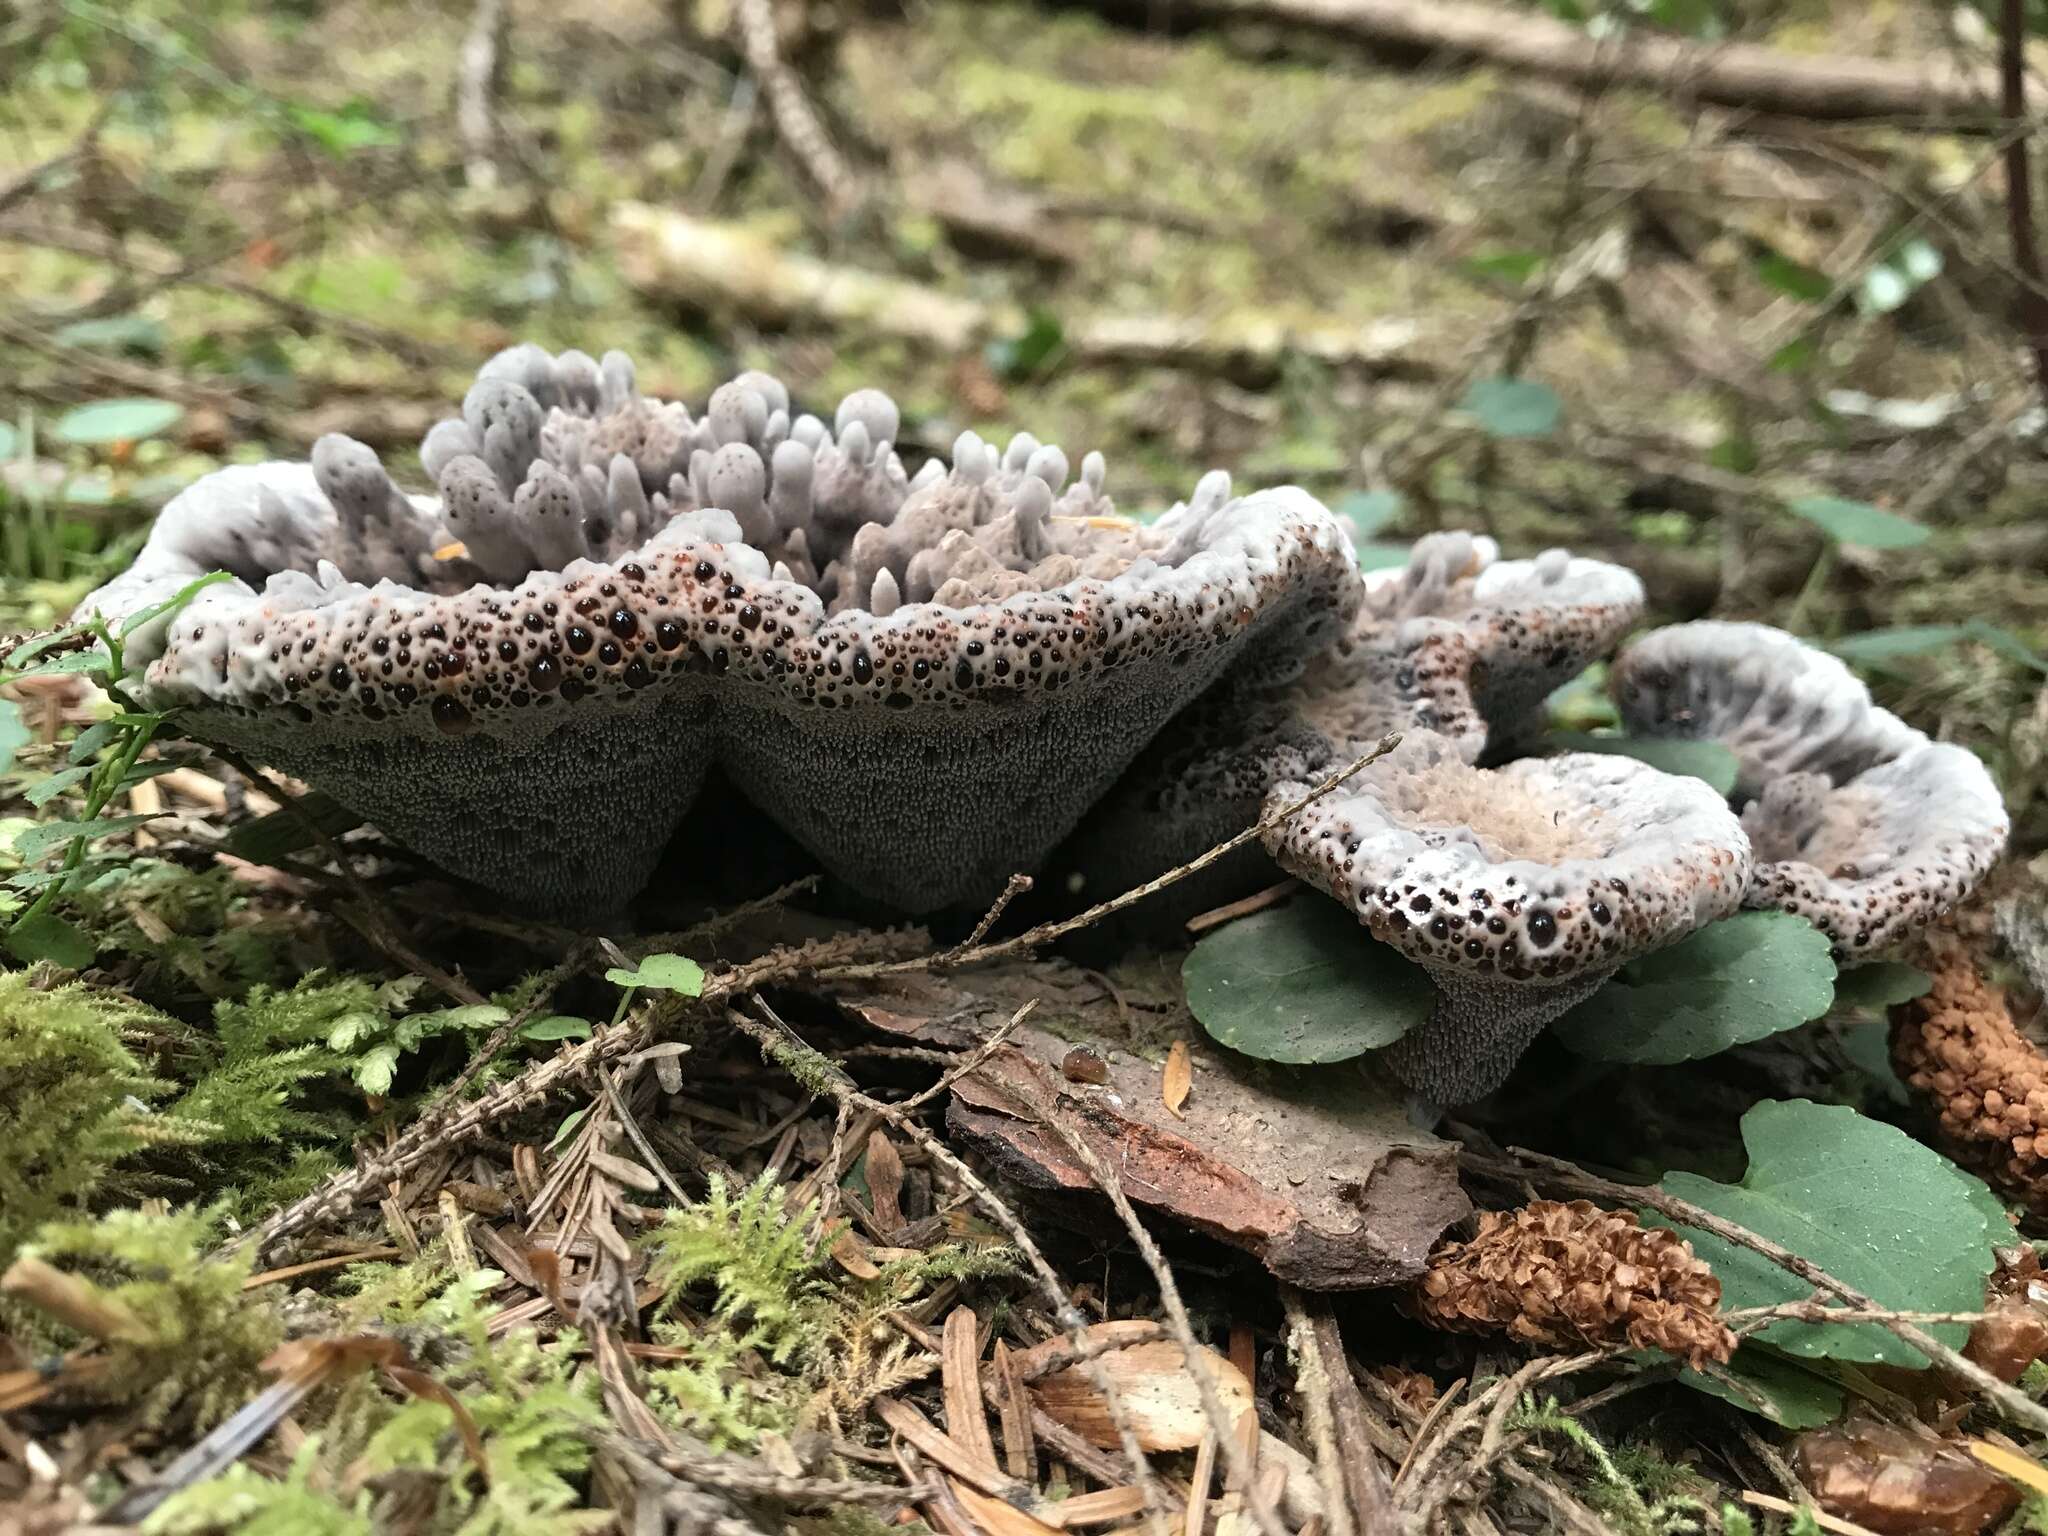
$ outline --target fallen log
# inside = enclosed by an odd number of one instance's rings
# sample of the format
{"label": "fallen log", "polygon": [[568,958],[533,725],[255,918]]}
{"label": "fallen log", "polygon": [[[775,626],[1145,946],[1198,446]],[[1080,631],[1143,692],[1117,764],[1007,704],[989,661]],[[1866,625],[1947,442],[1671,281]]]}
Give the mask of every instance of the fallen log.
{"label": "fallen log", "polygon": [[[1583,86],[1627,85],[1663,91],[1715,105],[1816,120],[1847,121],[1883,119],[1904,127],[1957,132],[1990,132],[2000,127],[1996,72],[1957,66],[1942,58],[1892,59],[1797,54],[1756,44],[1700,42],[1634,28],[1623,38],[1596,41],[1579,27],[1544,15],[1458,0],[1214,0],[1175,0],[1174,13],[1200,18],[1253,20],[1302,26],[1380,48],[1461,56],[1514,70],[1535,72]],[[1120,12],[1132,9],[1113,0],[1105,9]]]}
{"label": "fallen log", "polygon": [[[887,274],[822,261],[785,250],[750,230],[640,203],[616,205],[611,218],[615,255],[626,280],[646,297],[693,311],[727,315],[765,327],[845,329],[861,335],[888,337],[948,356],[976,351],[992,341],[1024,334],[1030,322],[1022,306],[976,300]],[[1379,376],[1425,378],[1435,371],[1427,357],[1444,353],[1425,344],[1419,324],[1398,316],[1356,326],[1317,320],[1295,324],[1261,309],[1201,318],[1123,313],[1063,317],[1062,342],[1067,358],[1085,364],[1183,367],[1252,382],[1270,378],[1288,356],[1302,356]]]}

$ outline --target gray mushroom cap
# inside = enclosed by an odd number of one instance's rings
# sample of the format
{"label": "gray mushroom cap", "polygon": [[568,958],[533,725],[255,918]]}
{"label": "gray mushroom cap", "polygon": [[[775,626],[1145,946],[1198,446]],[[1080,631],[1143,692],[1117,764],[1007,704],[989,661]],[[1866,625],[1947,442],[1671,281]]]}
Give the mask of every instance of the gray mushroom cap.
{"label": "gray mushroom cap", "polygon": [[1750,799],[1768,782],[1792,773],[1821,772],[1837,783],[1925,742],[1925,736],[1874,704],[1862,682],[1839,659],[1785,632],[1762,624],[1698,621],[1655,629],[1633,642],[1613,666],[1608,684],[1626,728],[1635,735],[1719,742],[1733,752],[1740,766],[1735,796]]}
{"label": "gray mushroom cap", "polygon": [[[1370,574],[1358,616],[1338,641],[1289,679],[1238,673],[1164,732],[1077,832],[1067,856],[1073,879],[1092,897],[1135,886],[1193,857],[1255,821],[1274,784],[1311,777],[1361,755],[1387,734],[1423,731],[1451,740],[1467,762],[1502,755],[1535,736],[1549,693],[1611,650],[1642,611],[1643,591],[1637,578],[1619,567],[1553,550],[1527,560],[1500,561],[1493,540],[1453,531],[1417,540],[1405,567]],[[1248,848],[1141,908],[1146,925],[1162,926],[1238,896],[1271,876],[1269,864]]]}
{"label": "gray mushroom cap", "polygon": [[[1348,619],[1358,588],[1342,526],[1303,491],[1198,497],[1145,526],[1110,516],[1099,455],[1068,485],[1065,455],[1021,437],[1000,458],[976,438],[914,486],[878,432],[894,420],[879,391],[850,396],[838,439],[813,417],[790,420],[782,387],[755,374],[723,387],[705,416],[636,395],[628,362],[519,348],[491,360],[456,420],[435,427],[422,456],[439,471],[440,502],[402,494],[361,445],[323,439],[310,466],[268,466],[209,477],[168,507],[134,568],[84,605],[118,618],[224,562],[240,579],[208,588],[163,627],[137,691],[151,705],[182,707],[193,734],[239,748],[324,789],[430,860],[531,906],[586,914],[618,905],[640,888],[713,761],[829,868],[868,896],[913,913],[985,898],[1042,857],[1176,711],[1237,665],[1297,667]],[[950,507],[937,549],[897,537],[906,515],[940,500]],[[848,523],[856,505],[881,521]]]}
{"label": "gray mushroom cap", "polygon": [[1641,615],[1645,596],[1639,578],[1620,567],[1553,548],[1529,559],[1498,560],[1491,540],[1454,532],[1427,535],[1417,542],[1404,569],[1377,582],[1369,580],[1366,600],[1349,633],[1328,653],[1313,661],[1291,695],[1301,715],[1339,747],[1375,740],[1389,731],[1424,729],[1456,740],[1467,759],[1499,758],[1531,741],[1540,731],[1548,695],[1615,646]]}
{"label": "gray mushroom cap", "polygon": [[[1734,815],[1710,787],[1616,755],[1570,754],[1481,769],[1467,763],[1453,740],[1415,732],[1385,757],[1267,834],[1266,845],[1282,867],[1345,904],[1370,931],[1429,970],[1441,994],[1433,1017],[1386,1052],[1387,1063],[1409,1084],[1438,1103],[1465,1103],[1495,1089],[1543,1027],[1590,994],[1630,958],[1669,944],[1739,907],[1750,875],[1750,842]],[[1276,785],[1268,805],[1280,807],[1306,793],[1307,783]]]}
{"label": "gray mushroom cap", "polygon": [[1652,631],[1616,661],[1609,681],[1625,725],[1635,734],[1721,742],[1735,754],[1740,768],[1735,798],[1754,846],[1755,864],[1745,905],[1803,915],[1825,934],[1843,964],[1871,958],[1924,928],[1974,889],[2002,852],[2010,826],[1998,789],[1980,760],[1960,746],[1934,743],[1872,702],[1863,684],[1837,659],[1769,626],[1704,621]]}

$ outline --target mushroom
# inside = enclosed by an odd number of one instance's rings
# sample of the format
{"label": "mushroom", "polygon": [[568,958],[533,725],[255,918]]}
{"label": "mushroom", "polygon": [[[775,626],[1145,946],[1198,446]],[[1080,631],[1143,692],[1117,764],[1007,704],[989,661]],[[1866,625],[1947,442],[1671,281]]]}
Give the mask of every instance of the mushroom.
{"label": "mushroom", "polygon": [[1717,741],[1732,750],[1740,766],[1735,793],[1756,859],[1745,906],[1802,915],[1828,936],[1840,963],[1868,960],[1925,927],[1973,889],[2002,851],[2010,825],[1997,787],[1979,759],[1960,746],[1935,743],[1873,703],[1863,684],[1838,659],[1767,626],[1701,621],[1651,631],[1618,658],[1609,681],[1624,723],[1634,735]]}
{"label": "mushroom", "polygon": [[972,435],[912,481],[893,451],[897,407],[877,390],[848,396],[829,431],[766,375],[746,374],[715,391],[704,414],[638,395],[630,362],[526,346],[490,360],[455,418],[433,427],[421,449],[440,501],[402,494],[362,444],[322,438],[309,465],[268,465],[208,477],[167,508],[133,569],[85,602],[114,620],[222,563],[239,579],[206,588],[140,649],[142,699],[184,711],[188,730],[266,760],[330,793],[431,861],[524,903],[557,912],[608,911],[636,893],[713,761],[831,870],[866,895],[911,913],[987,898],[1015,871],[1033,869],[1144,744],[1189,701],[1241,664],[1285,672],[1341,629],[1359,598],[1347,537],[1325,508],[1292,487],[1236,497],[1218,476],[1149,526],[1114,516],[1099,454],[1070,483],[1065,453],[1021,435],[1000,455]]}
{"label": "mushroom", "polygon": [[[1394,750],[1266,834],[1265,844],[1282,867],[1346,904],[1373,934],[1428,969],[1440,992],[1433,1016],[1385,1052],[1387,1064],[1409,1085],[1438,1104],[1466,1103],[1498,1088],[1536,1035],[1635,956],[1667,945],[1739,907],[1749,876],[1750,844],[1738,820],[1710,787],[1613,754],[1568,754],[1482,769],[1467,762],[1458,742],[1429,732],[1410,732]],[[1306,783],[1275,786],[1268,803],[1277,807],[1301,796]]]}
{"label": "mushroom", "polygon": [[[1186,861],[1255,821],[1269,789],[1278,782],[1310,778],[1364,752],[1387,734],[1421,730],[1449,739],[1466,762],[1501,758],[1535,738],[1549,694],[1613,647],[1642,611],[1641,582],[1621,568],[1553,549],[1529,560],[1499,561],[1493,540],[1453,531],[1418,539],[1405,567],[1367,576],[1365,601],[1347,633],[1290,680],[1241,671],[1158,739],[1078,832],[1071,845],[1072,880],[1095,895],[1130,888]],[[1144,909],[1147,925],[1171,924],[1252,888],[1269,865],[1247,847]]]}
{"label": "mushroom", "polygon": [[1492,541],[1456,531],[1429,535],[1418,541],[1400,574],[1368,584],[1367,600],[1347,637],[1310,665],[1292,696],[1301,715],[1336,744],[1368,743],[1391,731],[1420,728],[1454,739],[1468,761],[1505,758],[1530,744],[1544,726],[1543,706],[1552,692],[1612,649],[1641,615],[1645,596],[1639,579],[1621,567],[1552,549],[1526,560],[1498,561]]}

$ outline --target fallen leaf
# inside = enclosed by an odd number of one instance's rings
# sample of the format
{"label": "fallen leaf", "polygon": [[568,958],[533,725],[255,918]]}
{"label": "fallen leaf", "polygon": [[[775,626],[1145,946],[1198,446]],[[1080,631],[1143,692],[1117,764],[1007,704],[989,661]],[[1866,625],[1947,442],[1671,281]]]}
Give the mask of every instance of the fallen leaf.
{"label": "fallen leaf", "polygon": [[2005,1383],[2017,1382],[2028,1366],[2048,1352],[2048,1276],[2044,1276],[2038,1254],[2029,1246],[1999,1250],[1998,1265],[1987,1286],[1986,1316],[1972,1326],[1962,1354]]}
{"label": "fallen leaf", "polygon": [[[1169,1338],[1112,1350],[1100,1356],[1100,1364],[1113,1384],[1141,1447],[1147,1451],[1184,1450],[1198,1446],[1208,1425],[1198,1387],[1179,1344]],[[1116,1448],[1120,1441],[1104,1399],[1083,1367],[1073,1367],[1044,1376],[1031,1389],[1045,1413],[1099,1447]],[[1204,1360],[1215,1380],[1218,1393],[1233,1422],[1253,1405],[1250,1384],[1228,1360],[1213,1350],[1203,1350]],[[1091,1339],[1106,1324],[1089,1329]]]}
{"label": "fallen leaf", "polygon": [[2018,1506],[2020,1491],[1982,1461],[1984,1451],[1999,1449],[1977,1442],[1970,1445],[1978,1460],[1955,1445],[1888,1423],[1861,1419],[1839,1427],[1806,1432],[1794,1442],[1794,1457],[1802,1478],[1823,1509],[1885,1536],[1974,1536]]}
{"label": "fallen leaf", "polygon": [[1172,1044],[1164,1067],[1162,1088],[1164,1105],[1176,1118],[1185,1119],[1182,1108],[1186,1102],[1192,1085],[1192,1066],[1189,1050],[1184,1040],[1176,1039]]}
{"label": "fallen leaf", "polygon": [[870,1281],[880,1278],[882,1271],[871,1259],[865,1246],[851,1230],[842,1228],[829,1244],[828,1251],[838,1264],[857,1279]]}
{"label": "fallen leaf", "polygon": [[2040,1494],[2048,1494],[2048,1470],[2032,1459],[2018,1453],[1981,1440],[1968,1441],[1970,1451],[1979,1461]]}

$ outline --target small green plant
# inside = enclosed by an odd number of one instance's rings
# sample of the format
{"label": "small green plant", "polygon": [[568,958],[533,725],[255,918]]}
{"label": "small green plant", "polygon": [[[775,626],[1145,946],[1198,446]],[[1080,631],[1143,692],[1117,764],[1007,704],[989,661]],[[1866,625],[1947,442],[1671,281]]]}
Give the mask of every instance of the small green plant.
{"label": "small green plant", "polygon": [[[140,709],[126,694],[126,645],[139,630],[168,616],[207,586],[229,577],[218,571],[195,580],[170,597],[128,616],[116,630],[95,614],[83,624],[18,646],[0,665],[0,686],[31,678],[83,674],[91,677],[113,698],[115,713],[80,733],[66,751],[67,764],[37,783],[27,797],[38,807],[73,789],[83,798],[78,813],[41,822],[15,835],[11,852],[23,865],[0,888],[0,916],[9,922],[0,940],[18,960],[49,960],[75,970],[91,963],[98,947],[88,932],[57,914],[54,907],[81,882],[119,860],[91,855],[94,844],[144,824],[148,816],[107,814],[114,802],[143,780],[176,765],[166,762],[142,762],[143,753],[170,723],[167,714]],[[5,769],[21,743],[18,712],[13,702],[0,698],[0,743],[9,743],[0,769]],[[55,856],[55,869],[41,868]]]}
{"label": "small green plant", "polygon": [[217,1003],[211,1034],[190,1036],[183,1075],[192,1085],[172,1106],[175,1113],[213,1126],[212,1151],[239,1149],[274,1166],[278,1156],[311,1143],[343,1143],[358,1131],[361,1097],[390,1095],[401,1060],[446,1037],[468,1040],[507,1018],[504,1008],[488,1004],[409,1013],[405,1010],[424,984],[415,977],[388,980],[314,972],[287,989],[255,985],[244,998]]}
{"label": "small green plant", "polygon": [[[872,1281],[828,1277],[815,1204],[792,1212],[786,1191],[766,1175],[735,1196],[715,1177],[704,1200],[675,1211],[648,1237],[652,1275],[665,1287],[654,1330],[657,1340],[684,1353],[647,1374],[652,1399],[680,1426],[720,1448],[752,1445],[763,1431],[839,1425],[859,1416],[871,1398],[924,1375],[928,1368],[886,1323],[887,1315],[927,1288],[948,1280],[964,1284],[1016,1273],[1015,1251],[946,1244],[886,1265]],[[683,1315],[684,1303],[692,1298],[709,1309],[708,1326]]]}
{"label": "small green plant", "polygon": [[368,1491],[359,1491],[348,1502],[315,1483],[324,1447],[320,1436],[312,1435],[301,1445],[285,1478],[269,1479],[244,1464],[236,1464],[219,1476],[182,1491],[151,1514],[142,1527],[147,1536],[202,1536],[206,1533],[231,1532],[238,1536],[373,1536],[372,1499]]}
{"label": "small green plant", "polygon": [[1822,546],[1784,621],[1784,627],[1796,631],[1831,574],[1842,546],[1853,545],[1871,549],[1893,551],[1916,547],[1932,536],[1930,528],[1860,501],[1818,495],[1796,498],[1788,504],[1789,512],[1819,529],[1823,536]]}
{"label": "small green plant", "polygon": [[[1706,1505],[1689,1491],[1646,1491],[1645,1480],[1632,1474],[1643,1470],[1639,1458],[1628,1458],[1630,1465],[1624,1470],[1622,1454],[1610,1452],[1582,1421],[1565,1411],[1554,1396],[1538,1401],[1532,1394],[1523,1398],[1508,1420],[1512,1430],[1554,1434],[1566,1440],[1587,1463],[1595,1481],[1588,1500],[1628,1536],[1674,1536],[1708,1530]],[[1648,1481],[1670,1483],[1666,1468],[1659,1464]]]}
{"label": "small green plant", "polygon": [[437,1341],[420,1353],[453,1362],[437,1374],[441,1385],[458,1396],[480,1442],[481,1466],[463,1445],[454,1410],[438,1397],[414,1396],[395,1407],[369,1437],[355,1461],[364,1477],[405,1471],[432,1473],[438,1492],[428,1527],[455,1536],[570,1536],[606,1526],[610,1516],[583,1507],[578,1482],[588,1467],[592,1435],[602,1422],[594,1379],[576,1370],[582,1340],[570,1331],[545,1344],[526,1331],[494,1339],[489,1330],[489,1293],[504,1278],[493,1270],[447,1277],[407,1320],[414,1333]]}

